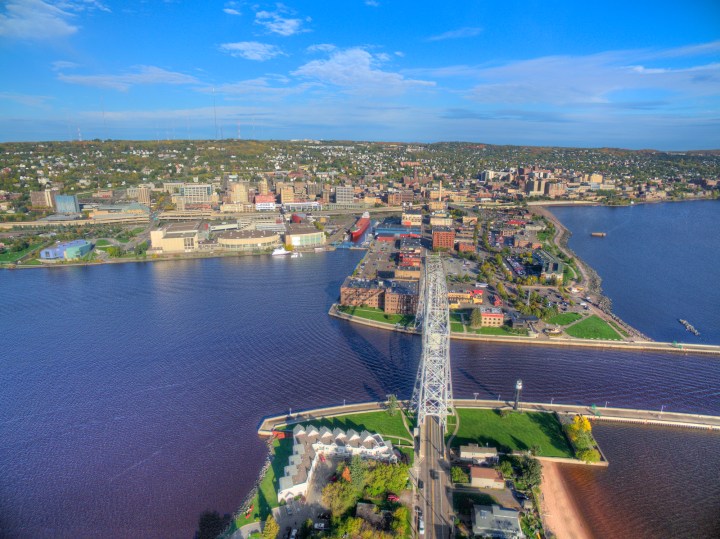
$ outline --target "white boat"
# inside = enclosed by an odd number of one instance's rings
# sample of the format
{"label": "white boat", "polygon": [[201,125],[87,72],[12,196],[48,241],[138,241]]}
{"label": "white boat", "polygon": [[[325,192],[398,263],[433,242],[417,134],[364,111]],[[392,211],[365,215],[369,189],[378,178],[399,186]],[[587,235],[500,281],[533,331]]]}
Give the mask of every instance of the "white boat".
{"label": "white boat", "polygon": [[285,250],[283,247],[278,247],[280,248],[276,248],[272,253],[273,256],[278,256],[290,254],[290,251]]}
{"label": "white boat", "polygon": [[297,258],[302,257],[302,253],[296,251],[292,253],[291,258]]}

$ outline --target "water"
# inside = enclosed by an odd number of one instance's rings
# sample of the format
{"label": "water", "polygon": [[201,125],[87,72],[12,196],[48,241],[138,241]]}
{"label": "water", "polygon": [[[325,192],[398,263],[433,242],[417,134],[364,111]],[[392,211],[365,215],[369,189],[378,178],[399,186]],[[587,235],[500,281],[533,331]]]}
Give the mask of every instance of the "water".
{"label": "water", "polygon": [[[389,393],[410,397],[420,352],[420,338],[356,326],[327,316],[327,310],[339,293],[339,285],[364,254],[358,251],[339,251],[294,258],[269,256],[0,272],[0,328],[3,354],[0,358],[0,537],[191,537],[202,510],[234,511],[253,483],[265,457],[265,447],[255,430],[264,415],[330,404],[381,399]],[[517,378],[523,378],[525,399],[618,406],[638,406],[720,414],[720,360],[706,357],[614,351],[557,349],[453,342],[454,391],[458,397],[508,398]],[[623,476],[630,490],[618,489],[616,482],[602,483],[587,492],[590,500],[616,496],[620,504],[634,503],[636,491],[653,500],[652,493],[642,491],[647,478],[658,476],[652,464],[679,463],[696,444],[693,432],[678,431],[676,446],[655,449],[657,439],[637,430],[632,441],[647,450],[648,467],[626,466]],[[695,497],[676,496],[686,526],[692,522],[690,499],[700,498],[720,509],[720,495],[704,481],[689,487]],[[623,436],[601,440],[612,461],[623,460]],[[655,529],[673,529],[674,522],[658,503]],[[720,435],[705,440],[704,451],[720,455]]]}
{"label": "water", "polygon": [[[558,207],[551,210],[573,234],[568,245],[602,277],[602,289],[613,302],[613,310],[617,315],[655,340],[710,344],[720,344],[720,288],[717,284],[720,273],[720,234],[717,229],[720,218],[720,200],[677,203],[647,204],[626,207]],[[681,318],[691,322],[702,334],[698,337],[691,335],[677,320]],[[593,231],[607,232],[606,238],[590,237]]]}

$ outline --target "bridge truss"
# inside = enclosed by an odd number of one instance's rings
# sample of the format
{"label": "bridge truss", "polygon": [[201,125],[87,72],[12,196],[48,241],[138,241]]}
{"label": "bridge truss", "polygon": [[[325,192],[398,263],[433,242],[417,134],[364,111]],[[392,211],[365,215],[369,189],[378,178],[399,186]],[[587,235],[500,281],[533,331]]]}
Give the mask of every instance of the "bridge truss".
{"label": "bridge truss", "polygon": [[444,432],[446,430],[448,413],[450,412],[452,399],[452,386],[449,349],[450,341],[450,324],[447,285],[441,256],[429,254],[426,258],[417,316],[421,320],[422,330],[422,354],[413,394],[412,405],[417,414],[418,425],[422,425],[426,416],[437,416]]}

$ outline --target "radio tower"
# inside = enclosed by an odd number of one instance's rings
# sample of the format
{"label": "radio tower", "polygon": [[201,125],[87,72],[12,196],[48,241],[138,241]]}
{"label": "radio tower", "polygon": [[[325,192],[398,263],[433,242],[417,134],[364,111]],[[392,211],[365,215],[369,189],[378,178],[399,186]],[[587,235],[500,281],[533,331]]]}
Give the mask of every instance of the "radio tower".
{"label": "radio tower", "polygon": [[447,425],[447,417],[452,406],[452,386],[449,351],[450,335],[450,327],[448,297],[445,274],[442,259],[436,255],[427,255],[425,262],[425,268],[421,294],[423,299],[422,316],[422,354],[413,395],[412,406],[416,410],[418,425],[422,425],[426,416],[436,416],[444,431]]}

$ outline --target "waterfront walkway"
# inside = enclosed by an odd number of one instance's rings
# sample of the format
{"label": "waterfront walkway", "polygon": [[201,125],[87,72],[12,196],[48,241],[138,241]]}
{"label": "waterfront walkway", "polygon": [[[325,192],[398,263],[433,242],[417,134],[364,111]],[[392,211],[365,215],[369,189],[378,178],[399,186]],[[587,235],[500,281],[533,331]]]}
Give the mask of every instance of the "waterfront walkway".
{"label": "waterfront walkway", "polygon": [[[521,411],[554,412],[561,414],[583,414],[596,421],[611,421],[627,423],[657,425],[720,431],[720,416],[681,413],[664,411],[598,407],[594,409],[590,406],[540,403],[521,403]],[[273,430],[294,424],[335,416],[384,410],[386,406],[386,402],[365,402],[319,408],[281,415],[266,417],[259,426],[258,434],[262,436],[271,436]],[[508,401],[461,399],[453,399],[455,408],[512,409],[512,403]]]}
{"label": "waterfront walkway", "polygon": [[[452,332],[451,339],[460,340],[553,347],[572,347],[614,349],[645,352],[651,351],[687,354],[699,354],[720,355],[720,346],[716,345],[687,344],[683,343],[679,345],[667,342],[648,341],[638,342],[598,340],[588,339],[573,339],[562,337],[544,339],[524,336],[514,336],[484,335]],[[334,317],[342,319],[358,324],[385,330],[413,334],[421,334],[412,327],[398,327],[394,324],[381,322],[341,312],[333,305],[328,314]]]}

